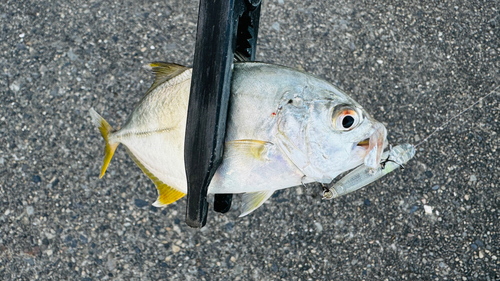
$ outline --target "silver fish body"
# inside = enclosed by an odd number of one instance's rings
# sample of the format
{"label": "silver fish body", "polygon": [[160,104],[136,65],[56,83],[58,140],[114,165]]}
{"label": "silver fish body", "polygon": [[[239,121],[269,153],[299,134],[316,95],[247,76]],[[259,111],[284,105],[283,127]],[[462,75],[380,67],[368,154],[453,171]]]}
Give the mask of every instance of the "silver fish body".
{"label": "silver fish body", "polygon": [[[314,181],[329,183],[338,175],[363,163],[368,166],[380,163],[381,154],[387,144],[385,127],[368,115],[360,105],[340,90],[326,81],[305,73],[284,67],[262,63],[249,62],[234,64],[223,161],[215,174],[209,187],[208,193],[245,193],[243,200],[243,215],[253,211],[269,198],[275,190],[286,188]],[[115,132],[94,110],[90,110],[93,122],[99,127],[106,141],[106,154],[101,177],[118,143],[124,144],[132,158],[155,183],[159,191],[159,198],[153,205],[160,206],[176,201],[188,191],[184,167],[184,146],[185,128],[191,80],[191,69],[180,66],[162,63],[152,63],[151,68],[156,74],[156,81],[140,102],[122,128]]]}

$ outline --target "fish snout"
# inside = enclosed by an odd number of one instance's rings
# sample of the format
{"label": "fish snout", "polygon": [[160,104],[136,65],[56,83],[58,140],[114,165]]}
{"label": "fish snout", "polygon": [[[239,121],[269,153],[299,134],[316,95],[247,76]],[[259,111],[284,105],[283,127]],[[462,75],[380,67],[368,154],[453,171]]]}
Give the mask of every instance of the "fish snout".
{"label": "fish snout", "polygon": [[384,125],[376,121],[371,128],[369,136],[362,140],[356,145],[361,147],[365,150],[364,157],[364,164],[368,167],[376,169],[380,166],[382,152],[388,144],[386,137],[387,135],[387,131]]}

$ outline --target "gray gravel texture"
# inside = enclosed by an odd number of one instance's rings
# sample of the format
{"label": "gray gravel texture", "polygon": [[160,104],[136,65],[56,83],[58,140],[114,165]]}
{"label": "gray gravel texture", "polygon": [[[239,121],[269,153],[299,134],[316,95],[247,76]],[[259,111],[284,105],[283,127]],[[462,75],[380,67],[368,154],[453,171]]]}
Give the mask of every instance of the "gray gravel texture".
{"label": "gray gravel texture", "polygon": [[[500,280],[499,94],[493,94],[455,120],[418,149],[416,157],[407,164],[404,171],[398,171],[359,191],[333,201],[321,200],[321,188],[292,188],[279,192],[253,214],[238,219],[240,199],[236,197],[232,210],[225,215],[210,211],[207,226],[200,230],[189,228],[184,222],[186,203],[185,198],[163,210],[151,207],[157,195],[154,186],[126,154],[124,149],[118,149],[105,177],[98,179],[103,154],[103,140],[90,121],[87,110],[93,106],[113,125],[121,125],[152,82],[152,76],[140,67],[145,63],[158,60],[190,65],[193,59],[198,1],[40,1],[8,0],[0,5],[0,92],[0,280],[420,280]],[[263,3],[257,60],[299,68],[325,78],[346,90],[376,118],[386,124],[391,144],[416,143],[500,83],[500,1],[309,1],[270,0]]]}

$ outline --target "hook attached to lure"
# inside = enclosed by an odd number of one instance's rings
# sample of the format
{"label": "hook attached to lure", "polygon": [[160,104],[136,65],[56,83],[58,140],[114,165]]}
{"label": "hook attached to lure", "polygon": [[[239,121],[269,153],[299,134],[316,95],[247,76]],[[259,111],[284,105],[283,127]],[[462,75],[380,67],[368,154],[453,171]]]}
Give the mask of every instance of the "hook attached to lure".
{"label": "hook attached to lure", "polygon": [[411,144],[403,144],[397,146],[386,152],[382,155],[382,159],[387,159],[382,162],[384,166],[378,169],[373,169],[366,166],[362,165],[355,169],[337,182],[331,187],[324,191],[323,195],[323,199],[332,199],[355,191],[373,182],[400,167],[409,161],[415,154],[415,147]]}

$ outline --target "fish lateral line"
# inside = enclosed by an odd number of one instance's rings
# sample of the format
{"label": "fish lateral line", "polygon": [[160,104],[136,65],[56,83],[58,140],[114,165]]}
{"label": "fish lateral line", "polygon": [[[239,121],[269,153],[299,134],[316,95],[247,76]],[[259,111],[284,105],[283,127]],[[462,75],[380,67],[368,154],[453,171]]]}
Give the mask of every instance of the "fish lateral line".
{"label": "fish lateral line", "polygon": [[174,129],[175,128],[169,127],[165,128],[161,128],[147,131],[142,131],[130,132],[122,134],[117,136],[117,138],[121,139],[132,136],[141,137],[146,137],[152,134],[157,133],[163,133],[168,132]]}

